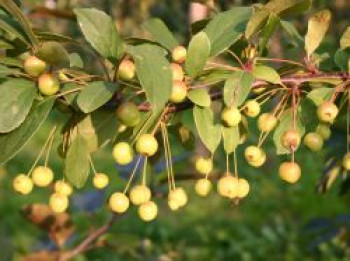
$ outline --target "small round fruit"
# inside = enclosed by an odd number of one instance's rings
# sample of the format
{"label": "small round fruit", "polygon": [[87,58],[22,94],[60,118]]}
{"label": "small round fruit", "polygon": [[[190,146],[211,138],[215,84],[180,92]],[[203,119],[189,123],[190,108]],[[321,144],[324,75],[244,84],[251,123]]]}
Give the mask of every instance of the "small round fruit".
{"label": "small round fruit", "polygon": [[123,123],[122,124],[128,127],[134,127],[138,125],[141,119],[141,116],[139,111],[138,108],[135,103],[131,102],[125,102],[118,106],[118,107],[116,111],[117,118]]}
{"label": "small round fruit", "polygon": [[[256,146],[248,146],[245,150],[245,157],[248,163],[249,162],[259,162],[263,158],[265,153],[264,153],[262,149]],[[265,156],[266,158],[266,155]]]}
{"label": "small round fruit", "polygon": [[182,67],[178,64],[174,63],[171,63],[170,66],[172,73],[173,77],[173,81],[182,81],[184,79],[184,75]]}
{"label": "small round fruit", "polygon": [[313,132],[314,133],[308,133],[304,138],[304,144],[312,151],[319,151],[323,146],[323,139],[321,135],[317,133]]}
{"label": "small round fruit", "polygon": [[54,189],[56,193],[64,195],[69,196],[73,193],[73,189],[71,185],[70,184],[66,182],[61,180],[62,181],[56,181],[54,187]]}
{"label": "small round fruit", "polygon": [[37,77],[40,75],[45,71],[46,67],[46,63],[40,59],[35,56],[29,56],[24,62],[24,63],[23,67],[25,72],[29,75],[33,77]]}
{"label": "small round fruit", "polygon": [[236,126],[240,123],[242,118],[241,115],[240,111],[235,107],[229,107],[231,108],[225,107],[221,114],[221,118],[222,120],[227,126],[232,127]]}
{"label": "small round fruit", "polygon": [[284,133],[281,137],[281,143],[284,148],[290,149],[294,148],[294,149],[298,147],[300,143],[300,136],[297,131],[293,130],[289,130],[285,132]]}
{"label": "small round fruit", "polygon": [[212,186],[211,182],[207,179],[201,179],[197,181],[195,185],[195,190],[198,195],[204,197],[208,196],[211,190]]}
{"label": "small round fruit", "polygon": [[238,179],[232,176],[228,175],[224,176],[225,177],[220,178],[217,184],[217,188],[219,195],[224,196],[222,197],[234,198],[237,196],[238,188]]}
{"label": "small round fruit", "polygon": [[149,188],[147,186],[143,185],[137,185],[131,189],[129,197],[132,204],[136,205],[140,205],[147,202],[151,199],[151,192]]}
{"label": "small round fruit", "polygon": [[54,212],[57,213],[61,213],[65,212],[68,207],[69,204],[68,197],[65,195],[57,193],[54,193],[50,196],[49,201],[49,205]]}
{"label": "small round fruit", "polygon": [[244,113],[249,117],[257,117],[255,116],[259,115],[261,108],[260,109],[260,104],[255,100],[250,100],[246,102],[244,106]]}
{"label": "small round fruit", "polygon": [[46,96],[51,96],[55,94],[59,91],[60,84],[58,80],[55,76],[51,74],[45,73],[46,74],[42,74],[38,79],[38,88],[41,93]]}
{"label": "small round fruit", "polygon": [[20,174],[16,176],[13,181],[13,189],[17,192],[21,194],[26,195],[30,193],[33,189],[33,182],[29,177],[24,174]]}
{"label": "small round fruit", "polygon": [[113,211],[120,214],[126,212],[129,207],[130,203],[128,197],[123,193],[117,192],[112,194],[109,200],[109,206],[111,209]]}
{"label": "small round fruit", "polygon": [[172,57],[173,61],[177,63],[181,63],[185,61],[187,52],[186,48],[183,46],[179,46],[175,47],[172,51]]}
{"label": "small round fruit", "polygon": [[53,181],[54,175],[53,171],[49,168],[44,166],[39,166],[35,168],[32,173],[32,179],[34,184],[39,187],[46,187]]}
{"label": "small round fruit", "polygon": [[186,84],[182,81],[174,81],[173,83],[172,90],[170,98],[170,101],[176,103],[180,103],[184,101],[186,99],[187,95],[187,88]]}
{"label": "small round fruit", "polygon": [[180,207],[180,205],[178,201],[172,199],[168,199],[168,205],[171,210],[174,211],[178,210]]}
{"label": "small round fruit", "polygon": [[152,201],[149,201],[145,203],[141,204],[138,210],[138,213],[141,219],[147,222],[149,222],[155,219],[158,213],[158,208],[156,204]]}
{"label": "small round fruit", "polygon": [[188,201],[188,198],[186,193],[184,189],[180,187],[178,188],[176,188],[170,191],[168,195],[168,201],[173,201],[177,202],[179,207],[182,207],[186,205]]}
{"label": "small round fruit", "polygon": [[106,174],[102,173],[96,173],[93,178],[93,186],[98,189],[103,189],[107,187],[109,183],[109,178]]}
{"label": "small round fruit", "polygon": [[126,165],[132,162],[134,156],[134,152],[131,146],[126,142],[120,142],[116,144],[115,144],[113,148],[113,152],[112,153],[115,160],[118,164],[122,165]]}
{"label": "small round fruit", "polygon": [[349,171],[350,169],[350,152],[348,152],[343,158],[342,164],[345,169]]}
{"label": "small round fruit", "polygon": [[200,157],[196,159],[195,166],[196,170],[201,174],[207,174],[211,172],[213,168],[213,162],[211,158],[208,158]]}
{"label": "small round fruit", "polygon": [[328,124],[320,123],[316,128],[316,132],[322,136],[323,140],[328,140],[330,138],[331,134],[331,130],[329,125]]}
{"label": "small round fruit", "polygon": [[140,136],[136,142],[136,151],[140,154],[146,156],[152,156],[157,152],[158,148],[158,143],[154,136],[150,134],[142,134]]}
{"label": "small round fruit", "polygon": [[247,180],[242,178],[241,178],[239,179],[238,180],[238,184],[237,197],[239,198],[243,198],[247,196],[250,190],[250,186]]}
{"label": "small round fruit", "polygon": [[269,132],[273,130],[276,127],[277,123],[277,119],[273,114],[269,113],[264,113],[260,115],[258,119],[258,129],[261,131],[265,132]]}
{"label": "small round fruit", "polygon": [[334,103],[327,101],[318,106],[317,110],[317,114],[320,121],[326,123],[332,124],[335,119],[337,116],[339,111],[337,106]]}
{"label": "small round fruit", "polygon": [[279,168],[279,174],[282,180],[292,184],[297,182],[300,179],[301,175],[301,171],[300,167],[297,163],[293,162],[285,162],[281,164]]}
{"label": "small round fruit", "polygon": [[126,81],[128,81],[134,78],[135,74],[135,66],[133,61],[126,59],[120,63],[117,74],[119,79]]}
{"label": "small round fruit", "polygon": [[262,166],[266,161],[267,157],[266,158],[266,154],[262,149],[262,156],[256,161],[247,161],[249,165],[251,165],[253,167],[258,168]]}

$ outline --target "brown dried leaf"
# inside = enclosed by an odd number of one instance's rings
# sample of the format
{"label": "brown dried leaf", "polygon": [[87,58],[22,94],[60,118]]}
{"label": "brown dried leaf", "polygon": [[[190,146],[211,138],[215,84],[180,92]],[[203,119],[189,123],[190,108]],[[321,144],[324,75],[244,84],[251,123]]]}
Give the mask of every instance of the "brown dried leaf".
{"label": "brown dried leaf", "polygon": [[40,228],[46,231],[52,240],[59,246],[64,245],[66,241],[73,233],[75,229],[71,220],[70,216],[66,213],[57,214],[53,212],[49,206],[42,204],[31,204],[33,205],[24,206],[22,210],[23,215],[32,223],[36,225]]}

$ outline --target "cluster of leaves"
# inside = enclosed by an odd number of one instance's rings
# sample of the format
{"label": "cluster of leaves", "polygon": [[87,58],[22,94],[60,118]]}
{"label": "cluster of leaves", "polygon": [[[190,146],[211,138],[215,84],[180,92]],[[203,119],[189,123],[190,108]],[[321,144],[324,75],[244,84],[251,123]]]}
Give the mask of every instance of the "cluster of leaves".
{"label": "cluster of leaves", "polygon": [[[221,143],[227,155],[232,154],[238,146],[244,142],[249,130],[245,116],[239,125],[229,126],[220,120],[217,107],[224,106],[228,108],[238,107],[244,112],[247,99],[257,101],[261,104],[270,101],[279,103],[275,108],[278,123],[273,135],[277,154],[294,154],[294,149],[284,147],[281,140],[286,131],[292,128],[302,137],[305,133],[314,132],[319,121],[316,115],[316,107],[329,100],[340,105],[342,109],[338,118],[347,117],[348,84],[349,80],[350,32],[349,27],[341,38],[340,47],[333,58],[337,68],[332,72],[322,72],[320,64],[327,56],[315,54],[329,27],[331,15],[328,10],[321,11],[310,18],[305,39],[301,36],[291,22],[287,21],[288,16],[303,13],[312,5],[310,0],[271,1],[265,5],[257,5],[253,7],[239,7],[217,14],[210,19],[197,22],[191,26],[192,37],[188,45],[186,60],[183,66],[186,76],[185,81],[188,86],[188,100],[178,104],[169,102],[173,87],[173,77],[171,67],[171,53],[180,44],[160,19],[152,19],[142,26],[149,35],[149,39],[121,38],[111,17],[96,9],[74,9],[86,44],[65,36],[40,31],[32,28],[18,7],[10,0],[2,0],[0,9],[1,47],[6,51],[0,60],[1,93],[0,102],[0,144],[2,148],[0,163],[5,163],[16,155],[39,129],[52,110],[57,109],[68,115],[66,122],[62,122],[62,139],[61,154],[65,161],[64,173],[68,181],[77,188],[83,187],[90,173],[90,154],[108,143],[128,139],[131,143],[143,133],[156,133],[161,121],[172,131],[177,132],[181,143],[191,142],[191,135],[199,137],[210,154],[214,155]],[[59,78],[61,87],[58,93],[48,97],[37,91],[36,78],[29,75],[23,70],[23,61],[28,53],[38,57],[50,66],[50,71]],[[268,58],[267,42],[280,26],[295,45],[305,50],[304,62]],[[140,123],[119,134],[120,126],[114,110],[125,100],[133,101],[142,113]],[[119,78],[117,73],[120,65],[124,59],[132,59],[135,64],[136,78],[128,81]],[[85,71],[83,52],[93,54],[96,58],[96,64],[101,67],[102,74],[90,74]],[[70,46],[81,46],[82,54],[68,52]],[[271,61],[284,64],[278,68],[270,66]],[[221,61],[224,56],[230,56],[228,64]],[[260,147],[265,139],[258,141]],[[293,100],[298,95],[298,104]]]}

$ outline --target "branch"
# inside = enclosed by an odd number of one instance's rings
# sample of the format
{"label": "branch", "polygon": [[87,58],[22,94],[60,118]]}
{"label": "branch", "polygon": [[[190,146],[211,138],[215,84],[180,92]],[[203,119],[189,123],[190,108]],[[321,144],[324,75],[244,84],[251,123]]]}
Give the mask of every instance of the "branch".
{"label": "branch", "polygon": [[47,16],[52,16],[58,18],[66,19],[75,21],[76,19],[76,18],[73,12],[65,10],[52,9],[45,7],[37,7],[33,9],[32,9],[28,15],[28,17],[33,18],[43,18]]}
{"label": "branch", "polygon": [[[295,75],[283,77],[281,78],[281,82],[286,85],[290,85],[291,84],[295,85],[299,85],[306,82],[314,80],[329,79],[333,80],[350,81],[350,74],[342,72],[337,73],[327,73],[307,74]],[[167,114],[175,112],[181,111],[192,108],[195,105],[190,101],[185,101],[185,102],[169,106],[168,109]],[[144,102],[138,106],[138,110],[146,112],[152,109],[150,102]],[[214,91],[210,93],[211,99],[212,101],[222,99],[222,90],[218,91]],[[253,84],[252,88],[257,88],[271,84],[265,81],[261,80],[256,80]]]}
{"label": "branch", "polygon": [[71,250],[62,253],[59,258],[58,261],[67,261],[82,253],[83,253],[90,249],[91,245],[92,244],[100,237],[108,231],[113,225],[113,224],[121,218],[121,217],[122,216],[113,214],[112,218],[105,224],[96,230],[95,230],[88,235],[81,243]]}

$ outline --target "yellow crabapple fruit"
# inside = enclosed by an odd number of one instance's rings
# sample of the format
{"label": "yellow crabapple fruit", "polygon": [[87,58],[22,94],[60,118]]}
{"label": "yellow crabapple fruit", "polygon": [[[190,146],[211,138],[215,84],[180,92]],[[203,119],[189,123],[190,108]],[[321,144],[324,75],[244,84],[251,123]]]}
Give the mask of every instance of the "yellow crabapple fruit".
{"label": "yellow crabapple fruit", "polygon": [[43,166],[39,166],[35,168],[32,173],[32,179],[34,184],[39,187],[46,187],[49,185],[50,185],[54,178],[54,174],[52,170],[50,168]]}
{"label": "yellow crabapple fruit", "polygon": [[126,142],[120,142],[116,144],[115,144],[113,148],[113,152],[112,153],[115,160],[118,164],[122,165],[126,165],[132,162],[134,156],[134,152],[131,146]]}
{"label": "yellow crabapple fruit", "polygon": [[45,71],[46,67],[46,63],[37,57],[35,56],[30,56],[26,59],[25,60],[23,66],[25,72],[29,75],[33,77],[37,77],[43,73]]}
{"label": "yellow crabapple fruit", "polygon": [[317,115],[320,121],[324,123],[327,123],[332,124],[337,116],[339,111],[338,107],[333,103],[328,101],[325,102],[318,106],[317,111]]}
{"label": "yellow crabapple fruit", "polygon": [[292,184],[297,182],[300,179],[301,175],[301,171],[300,167],[297,163],[293,162],[284,162],[280,165],[279,170],[279,174],[282,180]]}
{"label": "yellow crabapple fruit", "polygon": [[235,107],[227,107],[225,108],[224,108],[221,114],[221,118],[224,123],[228,126],[230,127],[234,127],[238,125],[241,121],[242,117],[240,111]]}
{"label": "yellow crabapple fruit", "polygon": [[149,134],[141,134],[139,138],[137,139],[136,144],[136,151],[140,154],[144,156],[152,156],[157,152],[158,148],[158,143],[156,139],[153,135]]}
{"label": "yellow crabapple fruit", "polygon": [[26,195],[30,193],[33,189],[33,182],[29,177],[24,174],[19,174],[14,178],[13,183],[13,189],[17,192],[21,194]]}
{"label": "yellow crabapple fruit", "polygon": [[143,185],[137,185],[132,188],[129,195],[130,201],[135,205],[140,205],[149,201],[150,201],[151,197],[151,192],[149,188],[147,186]]}
{"label": "yellow crabapple fruit", "polygon": [[212,183],[207,179],[200,179],[196,182],[195,186],[195,190],[198,195],[202,197],[204,197],[208,196],[210,192],[212,187]]}
{"label": "yellow crabapple fruit", "polygon": [[144,203],[139,206],[138,213],[140,217],[143,221],[149,222],[155,219],[158,213],[158,208],[154,201],[149,201],[145,203]]}
{"label": "yellow crabapple fruit", "polygon": [[57,193],[54,193],[50,196],[49,201],[49,205],[54,212],[57,213],[61,213],[66,211],[68,207],[69,203],[68,197],[65,195]]}
{"label": "yellow crabapple fruit", "polygon": [[172,51],[172,57],[173,61],[177,63],[181,63],[185,61],[187,52],[186,48],[183,46],[176,46]]}
{"label": "yellow crabapple fruit", "polygon": [[126,212],[129,207],[130,203],[128,198],[124,193],[118,192],[114,192],[109,199],[109,206],[112,211],[117,213],[120,214]]}
{"label": "yellow crabapple fruit", "polygon": [[255,100],[250,100],[246,102],[244,106],[244,113],[249,117],[255,117],[259,115],[261,108],[260,109],[260,104]]}
{"label": "yellow crabapple fruit", "polygon": [[200,157],[196,159],[195,163],[195,167],[197,171],[201,174],[207,174],[211,172],[213,168],[213,162],[211,158]]}
{"label": "yellow crabapple fruit", "polygon": [[107,187],[109,183],[109,177],[104,173],[96,173],[93,178],[93,186],[98,189],[103,189]]}
{"label": "yellow crabapple fruit", "polygon": [[71,185],[68,183],[62,180],[60,181],[56,181],[54,185],[54,190],[56,193],[64,195],[69,196],[73,193],[73,189]]}
{"label": "yellow crabapple fruit", "polygon": [[184,101],[186,99],[187,95],[187,88],[186,84],[182,81],[174,81],[173,83],[172,90],[170,98],[170,101],[176,103],[180,103]]}
{"label": "yellow crabapple fruit", "polygon": [[45,73],[38,78],[38,88],[41,94],[45,95],[46,96],[51,96],[55,94],[59,91],[60,85],[59,81],[53,74]]}
{"label": "yellow crabapple fruit", "polygon": [[132,80],[134,78],[135,74],[135,66],[134,62],[128,59],[125,59],[120,63],[117,74],[119,79],[126,81]]}
{"label": "yellow crabapple fruit", "polygon": [[312,151],[318,151],[322,149],[323,145],[323,140],[322,136],[318,133],[314,132],[312,132],[305,135],[304,140],[304,144]]}

